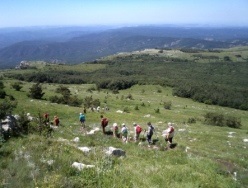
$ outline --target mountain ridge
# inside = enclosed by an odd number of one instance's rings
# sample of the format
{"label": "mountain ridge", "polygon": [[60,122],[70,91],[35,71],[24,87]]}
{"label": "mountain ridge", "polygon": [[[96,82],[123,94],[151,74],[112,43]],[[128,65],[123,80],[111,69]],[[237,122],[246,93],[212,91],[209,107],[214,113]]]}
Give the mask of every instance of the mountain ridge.
{"label": "mountain ridge", "polygon": [[13,67],[23,60],[31,61],[32,60],[41,60],[46,61],[59,60],[65,63],[71,64],[80,63],[88,61],[94,61],[95,59],[120,52],[129,52],[137,50],[142,50],[148,48],[192,48],[203,49],[226,48],[248,45],[248,34],[244,32],[248,30],[247,28],[225,28],[212,29],[208,28],[185,28],[163,27],[123,27],[125,28],[110,29],[99,32],[93,32],[86,34],[85,33],[79,36],[75,36],[67,40],[61,41],[47,40],[35,40],[18,42],[7,47],[0,49],[0,67]]}

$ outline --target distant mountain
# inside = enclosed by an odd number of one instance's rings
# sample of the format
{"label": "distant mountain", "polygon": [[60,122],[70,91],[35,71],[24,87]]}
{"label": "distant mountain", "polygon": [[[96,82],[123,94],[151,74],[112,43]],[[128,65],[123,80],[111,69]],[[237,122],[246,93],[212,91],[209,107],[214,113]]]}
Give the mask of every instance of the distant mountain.
{"label": "distant mountain", "polygon": [[120,52],[129,52],[137,50],[141,50],[147,48],[193,48],[202,49],[227,48],[242,45],[248,45],[248,28],[194,28],[172,27],[150,27],[130,27],[106,30],[101,32],[86,31],[79,36],[80,32],[76,30],[70,29],[71,32],[61,31],[61,35],[54,36],[50,35],[50,37],[43,40],[34,40],[18,42],[7,47],[0,49],[0,67],[13,67],[21,61],[24,60],[42,60],[46,61],[59,60],[63,62],[73,64],[88,61],[92,61],[98,58]]}
{"label": "distant mountain", "polygon": [[26,41],[40,40],[53,41],[66,41],[74,37],[97,32],[101,32],[108,29],[110,29],[113,27],[102,26],[82,27],[78,27],[74,26],[76,27],[34,27],[12,28],[0,28],[0,49],[1,49],[16,43]]}

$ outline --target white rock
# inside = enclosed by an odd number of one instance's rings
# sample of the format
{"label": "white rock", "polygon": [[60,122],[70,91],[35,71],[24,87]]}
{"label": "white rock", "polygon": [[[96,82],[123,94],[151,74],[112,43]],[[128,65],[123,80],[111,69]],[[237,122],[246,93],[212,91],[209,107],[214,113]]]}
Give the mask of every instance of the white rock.
{"label": "white rock", "polygon": [[123,111],[119,110],[115,111],[118,113],[123,113]]}
{"label": "white rock", "polygon": [[152,116],[149,114],[143,116],[146,117],[148,118]]}
{"label": "white rock", "polygon": [[77,137],[72,140],[75,142],[79,142],[80,138],[79,140],[79,137]]}
{"label": "white rock", "polygon": [[86,165],[82,163],[74,162],[72,165],[72,167],[76,168],[81,171],[82,170],[86,168],[93,168],[96,166],[94,165]]}
{"label": "white rock", "polygon": [[248,139],[243,139],[243,142],[248,142]]}
{"label": "white rock", "polygon": [[77,148],[85,153],[88,153],[91,149],[92,148],[86,147],[79,147]]}
{"label": "white rock", "polygon": [[100,130],[99,128],[95,128],[93,129],[88,132],[86,132],[87,135],[91,135],[96,134],[94,133]]}

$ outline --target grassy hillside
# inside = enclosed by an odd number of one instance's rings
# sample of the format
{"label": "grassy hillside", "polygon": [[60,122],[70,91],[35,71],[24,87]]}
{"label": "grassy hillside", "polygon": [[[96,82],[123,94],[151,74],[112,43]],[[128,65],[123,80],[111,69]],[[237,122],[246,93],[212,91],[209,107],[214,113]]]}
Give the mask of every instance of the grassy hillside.
{"label": "grassy hillside", "polygon": [[[154,138],[158,137],[156,144],[149,148],[144,140],[141,146],[131,141],[125,144],[120,140],[108,135],[103,135],[100,131],[93,135],[86,135],[85,132],[81,132],[78,117],[83,107],[73,107],[52,103],[46,100],[36,100],[28,98],[27,94],[32,83],[24,82],[21,91],[16,91],[10,87],[16,80],[4,79],[5,90],[7,94],[11,95],[18,101],[18,105],[13,114],[18,114],[23,111],[37,117],[39,113],[49,112],[51,119],[54,115],[58,115],[61,121],[61,125],[53,134],[51,138],[34,134],[25,135],[21,137],[9,139],[6,143],[1,144],[0,151],[0,164],[1,172],[0,177],[1,187],[170,187],[230,187],[247,187],[248,181],[247,142],[243,141],[248,138],[248,112],[244,111],[204,104],[190,100],[172,96],[172,88],[155,85],[137,85],[125,90],[120,90],[117,95],[107,90],[88,90],[96,85],[86,84],[77,84],[64,85],[70,89],[71,93],[83,99],[87,96],[91,96],[95,99],[99,99],[102,107],[108,106],[110,111],[92,112],[87,109],[86,118],[87,131],[100,126],[100,113],[110,119],[108,130],[115,121],[119,126],[123,122],[127,124],[131,138],[133,134],[132,122],[138,122],[145,130],[147,121],[152,122],[156,130]],[[234,129],[226,127],[218,127],[204,124],[204,117],[205,112],[216,112],[241,118],[242,128]],[[161,135],[168,122],[175,123],[176,133],[174,141],[178,145],[173,149],[166,149],[166,144]],[[107,157],[104,151],[111,146],[126,150],[126,158]],[[55,94],[58,84],[43,83],[42,87],[45,94],[44,99]],[[75,162],[80,162],[86,164],[95,165],[95,168],[78,171],[70,166]],[[86,155],[76,147],[89,146],[92,150]],[[164,109],[163,102],[171,101],[171,110]],[[189,124],[188,119],[196,119],[195,123]],[[117,113],[117,110],[128,111],[128,113]],[[79,142],[72,141],[75,137],[79,137]],[[132,100],[126,98],[132,96]]]}

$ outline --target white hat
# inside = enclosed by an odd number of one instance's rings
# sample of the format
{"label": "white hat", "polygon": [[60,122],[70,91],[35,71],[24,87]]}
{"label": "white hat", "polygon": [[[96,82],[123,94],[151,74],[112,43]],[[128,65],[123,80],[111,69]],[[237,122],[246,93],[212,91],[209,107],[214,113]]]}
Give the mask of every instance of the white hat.
{"label": "white hat", "polygon": [[125,123],[122,123],[122,126],[125,126]]}
{"label": "white hat", "polygon": [[82,115],[82,113],[79,114]]}
{"label": "white hat", "polygon": [[172,123],[170,122],[169,121],[168,126],[172,126]]}
{"label": "white hat", "polygon": [[117,123],[113,123],[114,128],[115,127],[118,126]]}

